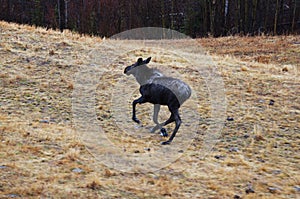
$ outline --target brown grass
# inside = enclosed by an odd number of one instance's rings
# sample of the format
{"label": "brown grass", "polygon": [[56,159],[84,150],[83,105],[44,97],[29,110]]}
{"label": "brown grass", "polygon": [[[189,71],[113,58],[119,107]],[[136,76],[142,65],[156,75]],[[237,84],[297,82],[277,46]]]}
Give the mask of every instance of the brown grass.
{"label": "brown grass", "polygon": [[[300,89],[299,66],[300,36],[256,37],[228,37],[215,39],[211,38],[197,40],[213,58],[217,65],[225,83],[227,102],[227,115],[234,118],[234,121],[227,121],[218,142],[204,160],[201,155],[202,137],[195,139],[181,157],[168,166],[156,172],[144,173],[124,173],[97,162],[80,139],[81,132],[76,131],[72,118],[72,92],[75,87],[74,75],[83,66],[89,66],[91,57],[89,53],[101,42],[101,38],[83,36],[67,31],[62,33],[35,27],[0,22],[0,167],[0,198],[20,197],[27,198],[166,198],[233,198],[237,196],[244,198],[299,198],[300,176],[299,170],[300,160]],[[153,65],[159,67],[172,68],[182,74],[199,95],[201,105],[197,109],[204,121],[198,129],[205,131],[209,126],[210,106],[206,99],[208,95],[207,89],[196,85],[205,85],[204,81],[191,69],[186,61],[169,53],[157,52],[150,48],[143,51],[134,51],[122,56],[107,68],[99,69],[104,72],[97,87],[97,102],[96,107],[98,120],[113,143],[123,147],[127,154],[150,153],[159,149],[162,138],[156,135],[139,139],[120,130],[113,120],[111,98],[113,94],[112,86],[117,85],[117,81],[122,75],[124,67],[135,60],[137,56],[153,55]],[[152,110],[151,106],[138,106],[139,114],[145,126],[152,126],[151,119],[147,120]],[[183,126],[174,141],[178,142],[185,131]],[[186,104],[186,108],[193,107],[193,98]],[[101,55],[109,52],[105,49],[98,49]],[[253,187],[254,193],[245,193],[248,188]],[[270,100],[275,100],[274,105],[269,105]],[[150,152],[145,150],[145,146],[150,146]],[[162,111],[162,115],[168,116],[167,112]]]}

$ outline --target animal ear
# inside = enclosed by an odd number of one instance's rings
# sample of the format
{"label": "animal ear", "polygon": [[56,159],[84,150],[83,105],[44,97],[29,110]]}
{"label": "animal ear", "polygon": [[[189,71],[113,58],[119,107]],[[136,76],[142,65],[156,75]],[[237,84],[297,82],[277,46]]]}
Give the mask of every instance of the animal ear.
{"label": "animal ear", "polygon": [[147,64],[150,62],[151,58],[152,57],[150,57],[146,59],[145,62]]}
{"label": "animal ear", "polygon": [[142,65],[143,63],[143,59],[142,58],[138,58],[137,63],[138,65]]}

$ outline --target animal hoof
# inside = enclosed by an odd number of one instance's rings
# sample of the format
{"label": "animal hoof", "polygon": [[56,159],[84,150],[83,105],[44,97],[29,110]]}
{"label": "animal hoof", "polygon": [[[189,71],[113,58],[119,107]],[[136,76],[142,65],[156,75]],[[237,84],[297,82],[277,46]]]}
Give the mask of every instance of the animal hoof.
{"label": "animal hoof", "polygon": [[158,131],[156,130],[161,129],[162,126],[158,124],[151,129],[151,133],[155,133],[155,131]]}
{"label": "animal hoof", "polygon": [[168,135],[168,133],[167,133],[165,128],[162,128],[160,132],[160,135],[164,137],[167,137]]}
{"label": "animal hoof", "polygon": [[139,124],[140,124],[140,120],[139,120],[136,118],[132,118],[133,121]]}
{"label": "animal hoof", "polygon": [[154,127],[150,130],[150,133],[156,133],[154,132],[158,129]]}
{"label": "animal hoof", "polygon": [[161,143],[163,145],[168,145],[172,142],[170,141],[166,141]]}

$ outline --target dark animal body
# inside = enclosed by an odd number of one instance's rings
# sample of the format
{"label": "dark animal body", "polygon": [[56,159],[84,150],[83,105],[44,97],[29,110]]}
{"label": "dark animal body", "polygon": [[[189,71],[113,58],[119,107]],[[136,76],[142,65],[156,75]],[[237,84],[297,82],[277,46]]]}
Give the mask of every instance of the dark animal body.
{"label": "dark animal body", "polygon": [[[141,86],[140,88],[140,92],[143,97],[147,99],[147,101],[153,104],[168,105],[179,108],[180,106],[180,104],[175,94],[169,89],[159,84],[152,83],[150,84],[146,84]],[[165,95],[161,95],[162,92]]]}
{"label": "dark animal body", "polygon": [[[165,76],[157,70],[155,69],[148,68],[146,64],[150,63],[151,57],[147,58],[149,59],[144,60],[140,58],[132,65],[125,68],[124,73],[128,75],[132,74],[136,79],[140,85],[140,89],[141,97],[133,101],[132,106],[133,107],[132,116],[133,121],[140,123],[136,116],[136,104],[142,104],[148,102],[154,104],[154,109],[153,120],[156,125],[152,130],[152,133],[159,129],[164,130],[162,127],[170,123],[175,122],[176,125],[174,130],[168,141],[163,142],[162,144],[170,144],[174,138],[181,124],[181,119],[179,115],[179,109],[182,104],[191,96],[191,88],[187,84],[180,80],[175,78]],[[162,123],[158,123],[158,114],[160,109],[160,105],[166,105],[171,113],[169,119]]]}

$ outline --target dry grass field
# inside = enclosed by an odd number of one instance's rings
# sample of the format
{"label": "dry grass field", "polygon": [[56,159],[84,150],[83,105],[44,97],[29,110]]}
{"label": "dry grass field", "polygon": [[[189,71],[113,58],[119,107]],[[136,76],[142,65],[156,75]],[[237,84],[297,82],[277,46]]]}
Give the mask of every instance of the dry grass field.
{"label": "dry grass field", "polygon": [[[226,99],[223,104],[227,107],[224,119],[224,125],[216,143],[204,157],[203,153],[203,137],[212,124],[211,115],[210,93],[203,78],[190,66],[188,61],[173,54],[150,48],[133,50],[120,56],[109,64],[97,68],[101,75],[97,76],[95,108],[97,123],[114,145],[122,149],[125,155],[134,156],[151,155],[165,147],[159,144],[164,139],[158,134],[151,134],[147,132],[153,123],[151,121],[152,105],[137,106],[138,116],[143,122],[143,128],[136,127],[129,118],[121,117],[117,121],[118,115],[130,115],[130,101],[138,96],[138,86],[131,77],[123,75],[124,67],[131,64],[139,57],[152,56],[152,62],[148,65],[160,68],[167,73],[178,75],[191,85],[195,94],[182,108],[183,124],[169,149],[178,151],[180,156],[159,170],[148,172],[140,172],[138,168],[132,172],[123,172],[115,167],[108,166],[97,160],[83,137],[88,132],[81,132],[74,122],[72,103],[73,92],[77,89],[76,76],[81,69],[97,63],[97,56],[108,59],[120,49],[99,48],[104,41],[100,38],[81,35],[67,31],[61,32],[28,26],[12,24],[0,21],[0,198],[167,198],[300,198],[300,36],[227,37],[198,39],[194,41],[204,48],[204,53],[212,58],[224,83]],[[118,100],[126,86],[121,84],[130,82],[131,94],[123,93],[130,98],[119,102],[125,104],[125,110],[118,106]],[[181,148],[180,142],[190,133],[199,135],[190,141],[187,148]],[[199,115],[196,122],[189,114],[190,109]],[[161,115],[161,119],[169,115],[163,108]],[[125,131],[142,131],[140,136]],[[167,41],[174,42],[174,46],[185,44],[178,41]],[[116,41],[125,46],[127,41]],[[170,125],[167,129],[169,133],[174,126]],[[96,150],[102,150],[100,145]],[[199,125],[195,130],[194,125]]]}

